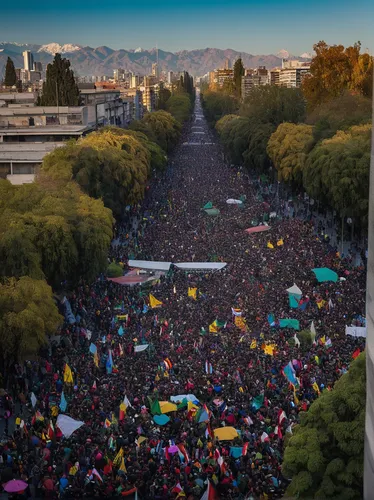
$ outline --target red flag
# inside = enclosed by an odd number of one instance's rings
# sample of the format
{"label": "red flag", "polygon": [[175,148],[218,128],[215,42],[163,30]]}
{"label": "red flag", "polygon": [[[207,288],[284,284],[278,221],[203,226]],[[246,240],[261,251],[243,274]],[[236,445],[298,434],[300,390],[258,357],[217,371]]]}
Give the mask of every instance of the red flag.
{"label": "red flag", "polygon": [[242,451],[242,455],[244,456],[246,455],[248,450],[249,442],[246,442],[243,446]]}
{"label": "red flag", "polygon": [[359,356],[361,352],[359,348],[357,348],[352,355],[352,358],[355,359]]}

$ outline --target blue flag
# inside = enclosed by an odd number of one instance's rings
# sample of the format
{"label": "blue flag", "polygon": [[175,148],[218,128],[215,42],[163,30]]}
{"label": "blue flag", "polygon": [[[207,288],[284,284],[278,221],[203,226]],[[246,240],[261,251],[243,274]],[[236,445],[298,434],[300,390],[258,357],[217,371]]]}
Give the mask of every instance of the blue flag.
{"label": "blue flag", "polygon": [[91,343],[89,349],[90,353],[95,354],[97,352],[97,348],[95,344]]}
{"label": "blue flag", "polygon": [[106,364],[106,368],[107,374],[111,374],[113,369],[113,365],[112,354],[111,350],[109,350],[109,355]]}
{"label": "blue flag", "polygon": [[64,395],[64,392],[62,392],[61,395],[60,405],[59,406],[61,411],[64,412],[66,411],[67,407],[67,402]]}
{"label": "blue flag", "polygon": [[289,382],[295,386],[298,385],[298,382],[296,378],[296,373],[292,365],[292,364],[291,360],[283,369],[283,372]]}
{"label": "blue flag", "polygon": [[124,330],[122,326],[120,326],[120,328],[118,330],[118,334],[121,336],[123,336],[124,332]]}

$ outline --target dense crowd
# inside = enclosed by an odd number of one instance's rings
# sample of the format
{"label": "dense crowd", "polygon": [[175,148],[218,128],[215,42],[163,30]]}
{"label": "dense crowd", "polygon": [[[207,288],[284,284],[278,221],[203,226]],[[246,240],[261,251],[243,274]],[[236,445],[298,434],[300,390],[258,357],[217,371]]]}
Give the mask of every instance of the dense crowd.
{"label": "dense crowd", "polygon": [[[364,349],[364,340],[345,337],[345,325],[364,323],[365,299],[365,268],[355,268],[315,232],[312,222],[286,217],[277,199],[277,214],[274,218],[275,198],[265,181],[249,178],[243,170],[225,165],[218,144],[203,145],[215,141],[204,120],[195,119],[172,158],[170,168],[162,178],[153,180],[142,207],[131,208],[122,224],[118,223],[109,258],[126,264],[129,258],[176,262],[211,261],[228,263],[221,271],[192,273],[173,267],[154,284],[127,287],[101,277],[93,284],[82,283],[68,297],[77,323],[65,325],[40,358],[16,367],[2,396],[4,416],[16,418],[14,433],[8,429],[8,417],[0,446],[1,484],[15,477],[25,481],[28,487],[16,498],[134,498],[149,499],[202,498],[241,499],[281,499],[288,484],[281,471],[285,437],[321,392],[332,388],[335,381],[348,370],[354,352]],[[309,330],[313,321],[316,333],[313,345],[299,344],[296,330],[280,327],[281,318],[298,319],[301,330]],[[85,423],[67,439],[55,422],[60,413]],[[338,273],[338,282],[317,282],[312,268],[328,267]],[[302,290],[301,307],[291,308],[286,290],[295,283]],[[176,395],[190,395],[166,413],[168,419],[158,419],[167,400]],[[235,429],[232,439],[216,439],[214,430],[223,427]],[[270,230],[250,235],[244,230],[262,223],[269,220]],[[282,371],[290,362],[298,381],[294,387]],[[210,201],[221,213],[210,217],[203,208]],[[152,310],[149,299],[150,292],[162,305]],[[242,198],[244,206],[226,204],[226,200]],[[148,344],[140,353],[136,347]],[[197,119],[201,110],[197,102]],[[72,381],[66,367],[71,369]]]}

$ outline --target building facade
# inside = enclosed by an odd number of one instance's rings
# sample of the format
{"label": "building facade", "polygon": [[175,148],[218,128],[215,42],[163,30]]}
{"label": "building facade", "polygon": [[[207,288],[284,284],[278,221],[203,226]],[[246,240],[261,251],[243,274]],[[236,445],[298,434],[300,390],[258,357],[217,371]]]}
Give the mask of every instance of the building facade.
{"label": "building facade", "polygon": [[27,50],[22,53],[24,62],[24,69],[28,71],[32,71],[34,68],[34,63],[33,54],[28,50]]}
{"label": "building facade", "polygon": [[310,62],[291,61],[287,60],[282,60],[282,68],[279,75],[279,85],[289,88],[300,88],[304,77],[310,73]]}

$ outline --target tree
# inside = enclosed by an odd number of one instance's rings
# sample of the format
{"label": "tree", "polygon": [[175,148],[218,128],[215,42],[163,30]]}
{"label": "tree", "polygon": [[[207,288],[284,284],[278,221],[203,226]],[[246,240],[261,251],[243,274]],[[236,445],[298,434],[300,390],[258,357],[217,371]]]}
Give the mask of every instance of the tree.
{"label": "tree", "polygon": [[240,100],[241,99],[242,81],[242,76],[244,76],[245,72],[241,57],[240,59],[239,57],[235,62],[234,66],[233,75],[233,79],[235,94],[236,98]]}
{"label": "tree", "polygon": [[249,95],[244,100],[239,110],[239,114],[247,117],[258,123],[270,124],[277,126],[283,122],[298,123],[303,121],[305,117],[305,100],[300,89],[296,89],[273,86],[261,86],[253,89]]}
{"label": "tree", "polygon": [[360,217],[365,224],[368,208],[368,195],[371,143],[371,124],[352,127],[346,131],[338,131],[334,137],[324,140],[315,147],[307,157],[303,171],[303,184],[308,194],[315,199],[321,199],[335,209],[343,216]]}
{"label": "tree", "polygon": [[46,80],[43,84],[42,96],[38,100],[39,105],[46,106],[78,106],[80,103],[80,93],[73,72],[70,68],[70,61],[64,58],[62,58],[60,54],[56,54],[52,63],[47,66],[46,76]]}
{"label": "tree", "polygon": [[160,86],[157,103],[157,109],[160,110],[165,110],[166,108],[166,104],[168,100],[171,96],[171,91],[165,88],[160,84]]}
{"label": "tree", "polygon": [[239,118],[239,116],[235,114],[228,114],[224,116],[219,120],[218,120],[215,126],[215,128],[217,131],[220,136],[223,133],[226,126],[227,125],[233,120],[235,120]]}
{"label": "tree", "polygon": [[270,137],[267,147],[267,152],[274,165],[278,172],[278,180],[282,180],[288,182],[292,182],[298,185],[302,184],[302,171],[306,156],[310,151],[314,145],[313,132],[313,126],[302,124],[297,125],[285,122],[279,125],[277,129]]}
{"label": "tree", "polygon": [[346,48],[342,45],[337,45],[329,46],[323,40],[313,46],[316,54],[312,61],[310,69],[310,74],[305,77],[302,84],[302,89],[308,104],[308,108],[312,111],[318,105],[328,101],[337,97],[347,90],[359,93],[365,96],[371,96],[372,88],[372,84],[373,62],[372,57],[367,54],[360,54],[361,46],[360,42]]}
{"label": "tree", "polygon": [[54,334],[58,326],[64,320],[59,314],[53,297],[52,290],[43,280],[36,280],[24,275],[18,279],[12,278],[6,280],[0,284],[0,360],[2,373],[11,373],[10,367],[14,363],[23,360],[25,355],[36,354],[42,345],[46,343],[47,335]]}
{"label": "tree", "polygon": [[240,165],[243,161],[243,153],[247,150],[251,134],[253,133],[250,120],[244,117],[236,116],[236,119],[229,120],[224,127],[221,134],[221,139],[226,151],[229,155],[232,162]]}
{"label": "tree", "polygon": [[267,171],[271,165],[271,161],[267,153],[267,145],[271,135],[275,131],[275,126],[269,123],[256,125],[256,123],[251,121],[251,130],[249,134],[249,141],[247,149],[243,152],[243,157],[246,167],[259,173],[262,173]]}
{"label": "tree", "polygon": [[341,95],[315,107],[313,111],[307,115],[306,123],[314,126],[313,134],[316,141],[334,136],[338,130],[345,130],[354,125],[358,125],[367,123],[371,120],[372,114],[372,100],[361,95],[351,95],[348,91],[344,91]]}
{"label": "tree", "polygon": [[285,450],[282,471],[285,476],[293,478],[287,492],[290,496],[301,498],[316,498],[348,500],[362,498],[363,492],[363,470],[364,436],[366,398],[366,381],[365,356],[363,352],[351,365],[349,371],[338,380],[331,391],[325,389],[319,398],[313,402],[308,411],[301,414],[300,424],[296,426]]}
{"label": "tree", "polygon": [[208,122],[213,125],[224,116],[228,114],[232,114],[236,112],[238,108],[238,102],[233,96],[220,92],[206,91],[202,96],[202,106]]}
{"label": "tree", "polygon": [[[141,121],[145,127],[143,130],[149,130],[150,136],[155,138],[155,141],[164,151],[169,152],[175,146],[179,139],[181,134],[181,125],[170,113],[162,110],[151,113],[147,113]],[[136,130],[138,127],[138,123],[130,123],[130,129]]]}
{"label": "tree", "polygon": [[9,56],[7,60],[5,72],[4,85],[7,87],[11,87],[15,85],[16,85],[17,81],[16,73],[13,61]]}
{"label": "tree", "polygon": [[170,97],[166,104],[166,109],[178,122],[182,124],[188,120],[191,114],[192,110],[192,106],[191,99],[187,93],[180,93]]}

